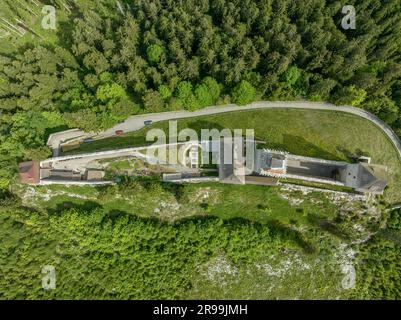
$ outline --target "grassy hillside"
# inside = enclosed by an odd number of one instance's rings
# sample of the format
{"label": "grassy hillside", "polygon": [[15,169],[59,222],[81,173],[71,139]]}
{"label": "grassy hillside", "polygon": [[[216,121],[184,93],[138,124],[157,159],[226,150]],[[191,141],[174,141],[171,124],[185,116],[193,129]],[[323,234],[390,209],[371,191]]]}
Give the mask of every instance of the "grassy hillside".
{"label": "grassy hillside", "polygon": [[[401,161],[396,150],[386,135],[375,125],[369,121],[354,115],[339,112],[290,109],[276,110],[278,109],[239,112],[180,120],[177,129],[190,128],[197,130],[211,128],[220,129],[224,128],[235,129],[254,129],[256,137],[267,142],[267,146],[287,151],[294,154],[315,157],[332,160],[342,160],[349,161],[349,155],[363,154],[372,157],[372,163],[388,165],[390,183],[385,195],[386,200],[392,203],[401,202]],[[113,149],[146,144],[146,132],[152,128],[162,128],[168,134],[168,123],[158,123],[139,131],[119,137],[115,137],[99,140],[89,144],[82,144],[79,149],[71,150],[65,154],[69,154]]]}
{"label": "grassy hillside", "polygon": [[[312,192],[306,195],[301,192],[253,185],[241,186],[208,183],[180,185],[164,184],[154,180],[145,179],[114,186],[96,188],[72,186],[21,186],[13,191],[21,197],[20,207],[28,211],[16,210],[11,214],[5,209],[0,209],[1,232],[0,240],[5,244],[0,251],[4,270],[8,270],[8,278],[0,280],[3,290],[0,295],[5,298],[139,298],[189,298],[198,299],[213,298],[270,299],[281,298],[294,299],[319,298],[323,299],[348,298],[356,291],[341,288],[342,275],[341,266],[346,262],[355,263],[354,257],[346,257],[353,247],[347,243],[364,236],[357,232],[342,232],[357,224],[367,231],[375,229],[378,217],[366,212],[367,206],[361,202]],[[46,264],[56,265],[58,277],[57,289],[50,292],[40,288],[40,268]],[[350,221],[335,222],[351,209],[356,214]]]}

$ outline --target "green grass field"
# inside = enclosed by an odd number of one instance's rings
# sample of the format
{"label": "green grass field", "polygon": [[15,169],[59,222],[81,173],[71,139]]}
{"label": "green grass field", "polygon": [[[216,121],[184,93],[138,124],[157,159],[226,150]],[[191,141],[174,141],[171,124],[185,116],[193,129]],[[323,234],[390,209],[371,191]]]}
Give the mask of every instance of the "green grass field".
{"label": "green grass field", "polygon": [[[178,129],[191,128],[199,132],[202,129],[212,128],[221,129],[225,128],[234,129],[254,129],[256,138],[267,142],[267,146],[287,151],[294,154],[315,157],[332,160],[349,160],[349,155],[363,154],[372,157],[372,163],[388,165],[389,185],[385,193],[386,200],[391,203],[401,202],[401,161],[396,150],[386,135],[375,125],[369,121],[354,115],[340,112],[290,109],[280,109],[237,112],[182,120],[178,122]],[[150,144],[146,140],[146,132],[153,128],[162,128],[168,134],[168,123],[160,122],[133,133],[128,133],[120,137],[114,137],[95,141],[90,144],[82,144],[79,148],[65,153],[71,154],[113,149]]]}

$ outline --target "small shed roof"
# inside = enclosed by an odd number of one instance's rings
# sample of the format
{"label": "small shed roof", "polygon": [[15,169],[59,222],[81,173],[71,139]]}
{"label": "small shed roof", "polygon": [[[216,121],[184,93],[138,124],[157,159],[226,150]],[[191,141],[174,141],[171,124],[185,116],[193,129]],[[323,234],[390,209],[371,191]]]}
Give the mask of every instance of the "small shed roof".
{"label": "small shed roof", "polygon": [[237,157],[240,150],[236,149],[232,142],[228,143],[222,138],[220,141],[220,153],[219,174],[219,178],[220,182],[224,183],[239,184],[245,184],[245,169],[244,164],[239,161]]}
{"label": "small shed roof", "polygon": [[345,171],[345,185],[353,188],[360,192],[378,194],[383,194],[384,190],[387,185],[387,166],[369,164],[363,162],[355,164],[348,164]]}

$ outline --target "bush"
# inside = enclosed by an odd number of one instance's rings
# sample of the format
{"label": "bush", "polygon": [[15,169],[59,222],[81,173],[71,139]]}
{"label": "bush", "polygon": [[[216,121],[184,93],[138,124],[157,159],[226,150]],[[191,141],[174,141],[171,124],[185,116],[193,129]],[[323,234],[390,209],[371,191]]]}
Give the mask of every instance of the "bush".
{"label": "bush", "polygon": [[165,85],[160,85],[158,89],[159,94],[163,100],[165,100],[169,99],[172,95],[172,93],[169,87]]}
{"label": "bush", "polygon": [[[279,236],[273,234],[266,226],[240,219],[236,219],[224,221],[216,218],[192,218],[168,224],[156,220],[136,217],[121,211],[108,212],[101,209],[81,209],[73,208],[68,210],[63,209],[52,215],[46,215],[20,210],[2,211],[0,215],[0,241],[5,244],[0,250],[3,267],[8,270],[7,277],[0,277],[1,292],[0,297],[4,299],[14,299],[18,297],[28,299],[42,298],[75,299],[172,299],[184,297],[200,265],[209,261],[224,252],[228,260],[237,265],[254,264],[269,251],[278,249]],[[57,288],[51,292],[43,290],[38,279],[42,267],[47,264],[57,264]],[[161,192],[151,181],[148,187],[153,192]]]}
{"label": "bush", "polygon": [[391,211],[390,215],[387,221],[387,225],[389,229],[397,230],[401,231],[401,210],[394,210],[392,211]]}
{"label": "bush", "polygon": [[160,112],[164,110],[164,102],[160,95],[157,91],[148,91],[143,98],[143,102],[145,107],[148,112]]}
{"label": "bush", "polygon": [[160,46],[156,44],[153,44],[149,46],[146,51],[149,62],[153,64],[157,64],[160,60],[162,54],[164,50],[163,47]]}
{"label": "bush", "polygon": [[231,95],[234,102],[239,105],[245,105],[254,101],[256,90],[250,83],[244,80],[243,80],[234,88]]}
{"label": "bush", "polygon": [[199,102],[196,98],[193,92],[193,88],[191,83],[187,81],[183,81],[178,84],[176,91],[176,96],[181,102],[185,109],[190,110],[194,110],[198,108],[199,106]]}

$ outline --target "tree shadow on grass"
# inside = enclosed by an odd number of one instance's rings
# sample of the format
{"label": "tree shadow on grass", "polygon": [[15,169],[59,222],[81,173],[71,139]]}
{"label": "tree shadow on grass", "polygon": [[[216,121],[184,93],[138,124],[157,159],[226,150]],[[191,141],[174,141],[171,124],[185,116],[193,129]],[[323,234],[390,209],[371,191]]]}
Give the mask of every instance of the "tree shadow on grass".
{"label": "tree shadow on grass", "polygon": [[113,224],[118,220],[123,218],[126,217],[129,219],[140,219],[148,221],[150,221],[155,224],[162,222],[157,218],[155,217],[145,217],[147,218],[140,217],[125,211],[116,209],[112,209],[108,211],[107,211],[103,217],[103,218],[100,224],[107,222],[109,220],[111,220]]}
{"label": "tree shadow on grass", "polygon": [[19,206],[20,209],[21,207],[21,209],[30,213],[34,213],[39,211],[35,208],[34,208],[27,206]]}
{"label": "tree shadow on grass", "polygon": [[220,131],[224,129],[224,127],[217,123],[203,120],[197,120],[199,121],[194,121],[187,123],[187,128],[195,130],[198,134],[198,137],[200,140],[201,136],[201,130],[203,129],[207,129],[211,130],[212,129],[216,129]]}
{"label": "tree shadow on grass", "polygon": [[115,136],[108,138],[100,139],[86,144],[84,143],[79,146],[79,149],[75,149],[70,151],[66,151],[62,153],[63,155],[76,154],[80,154],[90,152],[95,152],[112,150],[126,148],[144,146],[150,145],[154,142],[147,141],[145,136],[136,136],[127,134],[122,136]]}
{"label": "tree shadow on grass", "polygon": [[[180,201],[184,195],[185,185],[173,183],[163,182],[159,175],[153,175],[151,176],[138,176],[134,178],[132,177],[121,177],[123,181],[120,186],[122,188],[127,189],[131,188],[131,183],[134,182],[139,184],[143,188],[147,191],[151,191],[153,187],[161,186],[164,191],[172,194],[177,201]],[[107,192],[107,189],[97,189],[103,192]]]}
{"label": "tree shadow on grass", "polygon": [[75,203],[71,201],[66,201],[61,203],[57,204],[55,208],[47,208],[47,210],[48,214],[55,215],[59,214],[64,211],[67,210],[71,209],[75,209],[79,211],[89,211],[102,208],[102,206],[98,203],[94,201],[85,201],[85,202],[81,204]]}
{"label": "tree shadow on grass", "polygon": [[358,158],[362,156],[370,157],[369,156],[371,155],[369,153],[362,150],[358,148],[353,152],[341,146],[337,146],[336,148],[339,152],[343,154],[345,158],[346,158],[353,162],[358,162]]}
{"label": "tree shadow on grass", "polygon": [[161,183],[161,185],[164,191],[171,193],[177,201],[178,203],[183,197],[184,193],[185,185],[181,184],[171,183]]}
{"label": "tree shadow on grass", "polygon": [[276,235],[283,238],[291,240],[298,244],[304,251],[305,253],[310,254],[314,254],[318,252],[318,250],[316,246],[305,238],[305,236],[300,232],[292,228],[278,220],[271,220],[267,222],[267,224],[270,230]]}
{"label": "tree shadow on grass", "polygon": [[329,160],[333,160],[340,161],[344,159],[320,147],[319,147],[303,138],[295,135],[283,134],[283,143],[271,143],[267,140],[267,146],[270,148],[286,151],[296,155],[312,157],[324,159]]}
{"label": "tree shadow on grass", "polygon": [[310,224],[324,231],[328,232],[338,238],[342,240],[348,240],[351,238],[350,237],[339,229],[334,222],[330,221],[327,219],[314,214],[308,214],[307,219]]}

